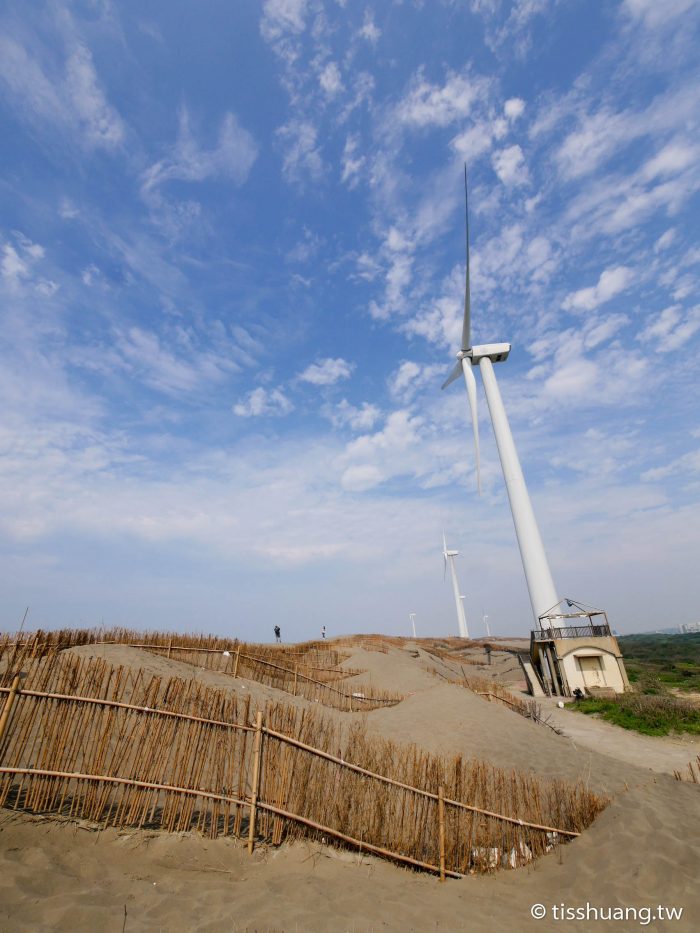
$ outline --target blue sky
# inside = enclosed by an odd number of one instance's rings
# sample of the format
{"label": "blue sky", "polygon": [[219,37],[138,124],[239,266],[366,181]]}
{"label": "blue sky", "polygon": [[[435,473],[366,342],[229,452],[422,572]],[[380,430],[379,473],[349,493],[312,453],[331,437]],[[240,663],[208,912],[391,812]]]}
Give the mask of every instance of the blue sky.
{"label": "blue sky", "polygon": [[607,609],[618,631],[636,631],[697,620],[700,538],[699,277],[700,77],[697,55],[700,8],[694,0],[547,0],[362,3],[319,0],[248,2],[4,2],[0,16],[0,386],[2,410],[0,540],[3,628],[15,628],[27,604],[33,625],[111,624],[214,631],[266,639],[277,621],[290,640],[351,631],[409,632],[408,612],[416,611],[419,634],[457,632],[450,588],[442,579],[441,530],[460,553],[457,564],[471,630],[480,635],[483,611],[497,634],[526,633],[531,626],[529,604],[484,398],[480,393],[484,494],[478,498],[463,387],[439,390],[458,350],[464,271],[462,164],[469,164],[474,342],[511,341],[514,351],[497,372],[559,593]]}

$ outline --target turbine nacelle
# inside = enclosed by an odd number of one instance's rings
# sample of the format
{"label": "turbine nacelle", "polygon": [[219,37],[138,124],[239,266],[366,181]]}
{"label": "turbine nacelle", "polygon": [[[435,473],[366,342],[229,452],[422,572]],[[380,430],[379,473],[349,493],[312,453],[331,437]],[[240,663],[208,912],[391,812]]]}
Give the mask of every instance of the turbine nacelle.
{"label": "turbine nacelle", "polygon": [[492,344],[480,345],[473,347],[467,351],[461,351],[457,355],[458,359],[470,358],[472,365],[477,365],[480,360],[484,358],[489,358],[492,363],[502,362],[507,359],[512,346],[508,343],[496,343]]}

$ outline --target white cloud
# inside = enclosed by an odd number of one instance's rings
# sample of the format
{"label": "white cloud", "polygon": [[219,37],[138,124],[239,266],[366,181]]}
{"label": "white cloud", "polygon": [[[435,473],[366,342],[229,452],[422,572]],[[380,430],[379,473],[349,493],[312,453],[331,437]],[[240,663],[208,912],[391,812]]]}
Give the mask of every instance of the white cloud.
{"label": "white cloud", "polygon": [[574,357],[560,364],[554,372],[544,383],[543,392],[545,396],[554,401],[563,403],[573,400],[580,400],[590,393],[596,385],[599,377],[598,367],[590,360],[580,357]]}
{"label": "white cloud", "polygon": [[294,407],[292,403],[283,392],[281,388],[268,389],[258,387],[247,394],[242,401],[235,404],[232,408],[233,413],[241,417],[284,416],[290,413]]}
{"label": "white cloud", "polygon": [[341,181],[353,189],[357,183],[359,174],[365,162],[365,157],[358,154],[359,141],[357,136],[348,136],[346,140],[342,157],[342,172]]}
{"label": "white cloud", "polygon": [[666,352],[678,349],[697,332],[700,330],[700,305],[694,307],[685,313],[680,305],[673,305],[666,308],[653,318],[647,326],[638,336],[638,340],[647,343],[652,342],[656,344],[657,349]]}
{"label": "white cloud", "polygon": [[189,112],[184,107],[180,114],[178,139],[170,155],[147,169],[142,176],[142,192],[147,195],[163,183],[172,180],[200,182],[212,177],[229,177],[237,184],[242,184],[246,179],[257,156],[257,147],[250,133],[240,126],[234,113],[227,113],[222,120],[219,131],[218,143],[213,149],[207,150],[200,147],[191,130]]}
{"label": "white cloud", "polygon": [[603,110],[587,116],[580,119],[578,128],[569,133],[557,152],[555,157],[565,178],[577,178],[592,172],[612,153],[629,140],[634,133],[632,126],[633,120],[630,115]]}
{"label": "white cloud", "polygon": [[64,219],[74,219],[79,216],[80,212],[69,198],[64,197],[60,199],[59,208],[59,216]]}
{"label": "white cloud", "polygon": [[397,370],[391,374],[388,380],[389,390],[392,396],[406,403],[410,401],[420,389],[430,385],[434,392],[443,380],[447,366],[419,364],[413,361],[407,360],[401,362]]}
{"label": "white cloud", "polygon": [[[28,280],[31,274],[32,267],[40,260],[44,258],[45,250],[40,244],[34,243],[19,231],[14,231],[13,235],[18,248],[9,243],[3,244],[0,262],[0,274],[10,288],[17,289],[22,281]],[[54,283],[47,280],[42,280],[35,286],[41,294],[52,294],[59,287]]]}
{"label": "white cloud", "polygon": [[81,277],[81,281],[88,286],[92,286],[100,276],[100,271],[95,264],[91,264],[82,270]]}
{"label": "white cloud", "polygon": [[15,230],[14,235],[22,249],[31,260],[35,261],[44,258],[45,254],[45,250],[40,244],[34,243],[22,233]]}
{"label": "white cloud", "polygon": [[334,97],[343,90],[343,84],[339,68],[335,62],[330,62],[324,67],[319,76],[319,82],[323,90],[328,97]]}
{"label": "white cloud", "polygon": [[525,102],[520,98],[511,98],[506,100],[504,106],[504,113],[509,120],[514,120],[519,118],[523,114],[525,107]]}
{"label": "white cloud", "polygon": [[486,46],[497,52],[502,47],[506,47],[509,60],[512,56],[523,59],[531,45],[530,25],[533,18],[546,12],[553,0],[512,0],[506,5],[507,17],[502,17],[502,0],[470,0],[470,6],[473,12],[482,16],[484,21]]}
{"label": "white cloud", "polygon": [[287,252],[286,257],[287,261],[297,263],[307,263],[316,256],[323,243],[322,238],[304,225],[302,232],[302,238]]}
{"label": "white cloud", "polygon": [[676,238],[677,234],[676,230],[674,228],[670,228],[659,237],[654,245],[655,252],[659,252],[668,249],[673,243]]}
{"label": "white cloud", "polygon": [[45,297],[51,297],[58,291],[60,286],[55,281],[47,279],[42,279],[35,286],[37,292]]}
{"label": "white cloud", "polygon": [[333,407],[329,407],[323,412],[335,426],[340,427],[348,426],[354,430],[370,431],[381,415],[380,409],[372,403],[366,402],[359,406],[354,406],[344,399]]}
{"label": "white cloud", "polygon": [[354,368],[354,364],[348,362],[341,358],[326,358],[308,366],[298,377],[299,381],[307,382],[314,385],[323,386],[333,385],[350,377]]}
{"label": "white cloud", "polygon": [[463,317],[464,270],[456,266],[442,284],[441,293],[418,312],[402,326],[407,334],[423,336],[430,343],[453,350],[460,345]]}
{"label": "white cloud", "polygon": [[403,361],[396,372],[391,375],[389,379],[390,390],[392,394],[398,396],[404,393],[409,386],[413,383],[420,373],[421,369],[419,365],[412,361]]}
{"label": "white cloud", "polygon": [[522,417],[532,417],[534,412],[547,410],[561,414],[584,406],[598,409],[634,405],[650,391],[653,378],[648,357],[629,349],[623,354],[614,346],[600,350],[595,356],[589,353],[584,355],[585,341],[576,335],[559,335],[559,347],[552,362],[535,368],[530,377],[537,387],[535,396],[529,399],[522,398],[513,400],[510,407]]}
{"label": "white cloud", "polygon": [[646,471],[641,475],[641,479],[648,482],[666,478],[666,477],[686,472],[691,473],[700,473],[700,450],[696,450],[687,453],[677,458],[664,466],[653,468]]}
{"label": "white cloud", "polygon": [[263,37],[268,41],[273,41],[289,33],[297,34],[303,31],[305,27],[305,17],[308,5],[306,0],[266,0],[263,7],[263,14],[260,26]]}
{"label": "white cloud", "polygon": [[647,180],[662,176],[677,174],[697,162],[699,153],[698,149],[682,142],[674,142],[665,146],[654,156],[645,163],[641,170],[641,175]]}
{"label": "white cloud", "polygon": [[16,288],[22,278],[26,278],[30,272],[27,264],[19,255],[13,246],[6,243],[3,247],[3,255],[0,264],[0,273],[12,288]]}
{"label": "white cloud", "polygon": [[492,146],[492,129],[489,123],[483,122],[475,124],[451,140],[450,145],[460,158],[470,165]]}
{"label": "white cloud", "polygon": [[356,275],[361,279],[365,281],[374,281],[382,271],[381,264],[377,261],[376,257],[367,253],[362,253],[357,257],[356,264]]}
{"label": "white cloud", "polygon": [[374,45],[378,40],[381,35],[381,30],[375,25],[373,13],[368,7],[365,11],[364,16],[363,25],[359,31],[360,36],[369,42]]}
{"label": "white cloud", "polygon": [[656,29],[692,9],[696,4],[696,0],[664,0],[660,2],[656,0],[624,0],[623,7],[631,19],[642,22],[648,29]]}
{"label": "white cloud", "polygon": [[588,349],[592,349],[607,341],[630,322],[629,316],[622,314],[613,314],[601,320],[591,319],[587,321],[587,325],[585,329],[584,346]]}
{"label": "white cloud", "polygon": [[306,174],[313,181],[319,180],[323,173],[323,161],[317,143],[317,128],[307,120],[302,120],[293,119],[278,129],[277,134],[285,149],[283,160],[283,173],[288,182],[301,182]]}
{"label": "white cloud", "polygon": [[69,140],[75,138],[92,148],[114,149],[122,144],[126,132],[124,122],[116,110],[108,101],[99,81],[90,50],[72,36],[69,53],[62,72],[58,67],[51,73],[18,41],[7,34],[0,38],[0,80],[4,80],[17,104],[22,118],[45,124],[51,124],[63,131]]}
{"label": "white cloud", "polygon": [[87,138],[93,145],[108,148],[114,148],[122,142],[126,131],[119,115],[113,107],[109,105],[99,83],[90,51],[86,47],[79,45],[68,60],[66,67],[66,90],[74,111],[85,130]]}
{"label": "white cloud", "polygon": [[633,270],[625,266],[617,266],[605,270],[600,276],[597,285],[581,289],[566,296],[562,304],[564,310],[592,310],[629,288],[633,284],[634,278]]}
{"label": "white cloud", "polygon": [[383,482],[384,476],[380,469],[376,466],[372,464],[362,464],[348,467],[344,472],[341,479],[341,485],[346,491],[355,492],[363,492],[375,487]]}
{"label": "white cloud", "polygon": [[400,409],[389,414],[382,430],[372,434],[363,435],[349,443],[341,460],[350,464],[343,471],[341,482],[343,488],[355,491],[362,491],[375,487],[392,476],[412,472],[413,468],[411,458],[406,456],[406,451],[420,442],[419,431],[422,425],[422,418],[412,415],[407,409]]}
{"label": "white cloud", "polygon": [[0,76],[12,94],[20,101],[26,116],[40,118],[53,121],[68,120],[70,116],[59,82],[48,77],[39,64],[20,43],[15,40],[5,33],[0,36]]}
{"label": "white cloud", "polygon": [[524,161],[524,157],[520,146],[516,144],[496,152],[492,155],[492,163],[497,175],[504,185],[511,187],[527,183],[529,179],[528,171]]}
{"label": "white cloud", "polygon": [[396,108],[396,116],[401,124],[414,127],[446,126],[468,115],[474,103],[485,93],[485,82],[481,79],[474,79],[465,75],[450,73],[444,85],[440,86],[426,81],[420,73],[414,80],[408,93]]}
{"label": "white cloud", "polygon": [[157,391],[175,398],[185,396],[189,397],[205,388],[224,383],[229,375],[242,369],[235,357],[248,364],[251,360],[235,343],[221,334],[222,327],[213,321],[211,328],[216,339],[213,343],[208,334],[206,342],[192,329],[180,325],[163,334],[138,326],[114,330],[111,335],[109,346],[105,348],[93,345],[75,346],[70,355],[71,363],[86,370],[98,372],[111,376],[120,371]]}

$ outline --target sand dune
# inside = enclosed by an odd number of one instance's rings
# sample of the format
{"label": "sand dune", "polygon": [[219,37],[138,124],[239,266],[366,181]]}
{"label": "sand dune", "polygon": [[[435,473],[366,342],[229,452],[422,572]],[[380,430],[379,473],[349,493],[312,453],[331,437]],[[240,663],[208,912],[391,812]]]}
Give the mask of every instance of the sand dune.
{"label": "sand dune", "polygon": [[[310,844],[285,845],[276,850],[261,848],[250,858],[240,841],[227,838],[208,840],[195,835],[108,830],[5,810],[0,812],[0,931],[268,930],[272,931],[501,930],[597,929],[595,921],[532,920],[531,904],[603,907],[683,907],[683,920],[648,924],[655,930],[695,930],[700,922],[700,786],[681,783],[645,764],[651,758],[658,770],[668,748],[691,759],[699,752],[698,742],[643,738],[606,725],[619,737],[596,749],[523,718],[497,702],[489,702],[428,672],[432,668],[455,670],[455,661],[439,662],[412,643],[386,653],[356,649],[345,665],[367,671],[357,679],[407,696],[399,705],[366,713],[326,712],[347,723],[361,716],[372,732],[436,752],[482,757],[498,765],[530,770],[545,776],[588,780],[592,788],[612,795],[612,803],[582,836],[524,869],[440,883],[430,876],[416,874],[379,860]],[[86,647],[74,650],[167,676],[192,676],[191,666],[124,646]],[[280,699],[302,707],[310,703],[273,688],[199,669],[194,674],[204,682],[252,695],[256,703]],[[504,654],[493,667],[469,671],[514,683],[519,679],[512,657]],[[617,930],[639,930],[640,922],[631,919],[607,924]],[[573,713],[559,716],[565,729]]]}

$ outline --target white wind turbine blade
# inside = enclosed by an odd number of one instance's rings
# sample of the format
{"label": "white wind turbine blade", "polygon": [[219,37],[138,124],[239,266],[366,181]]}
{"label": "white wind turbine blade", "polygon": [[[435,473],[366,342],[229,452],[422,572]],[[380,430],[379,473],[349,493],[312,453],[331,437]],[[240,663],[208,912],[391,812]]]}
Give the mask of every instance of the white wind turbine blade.
{"label": "white wind turbine blade", "polygon": [[445,382],[442,384],[441,389],[445,390],[444,389],[457,379],[458,379],[462,372],[462,364],[460,359],[458,361],[453,368]]}
{"label": "white wind turbine blade", "polygon": [[447,562],[447,551],[446,538],[443,530],[443,555],[444,563],[443,584],[446,578]]}
{"label": "white wind turbine blade", "polygon": [[471,347],[470,324],[470,266],[469,243],[468,202],[467,177],[466,162],[464,168],[465,202],[466,256],[465,293],[462,338],[461,350],[467,352]]}
{"label": "white wind turbine blade", "polygon": [[477,390],[476,381],[469,359],[464,359],[462,365],[472,422],[475,450],[476,470],[478,494],[481,496],[480,462],[480,450],[477,407]]}

